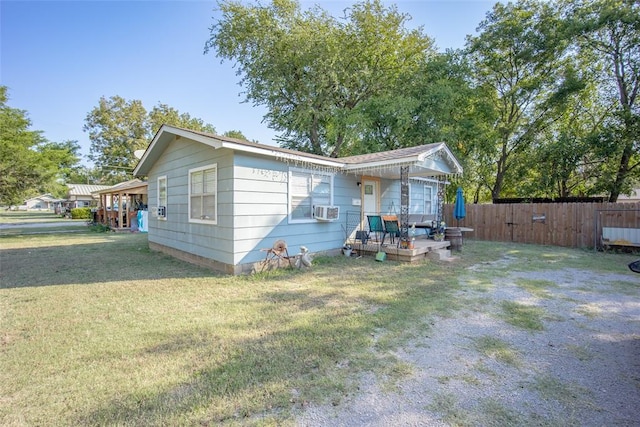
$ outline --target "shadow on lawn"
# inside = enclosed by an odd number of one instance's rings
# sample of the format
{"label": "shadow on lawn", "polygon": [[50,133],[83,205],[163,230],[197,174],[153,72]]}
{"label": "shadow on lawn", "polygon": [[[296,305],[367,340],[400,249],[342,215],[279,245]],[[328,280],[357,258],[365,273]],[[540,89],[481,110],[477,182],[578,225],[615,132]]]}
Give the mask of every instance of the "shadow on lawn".
{"label": "shadow on lawn", "polygon": [[83,239],[75,235],[59,235],[60,245],[56,245],[54,240],[50,246],[34,246],[17,249],[5,249],[0,251],[2,270],[0,278],[0,288],[10,288],[78,284],[93,284],[103,282],[194,277],[218,277],[222,275],[210,270],[187,263],[157,252],[150,252],[146,235],[140,234],[117,234],[88,235],[98,241],[73,244],[69,239]]}
{"label": "shadow on lawn", "polygon": [[[320,401],[328,398],[338,402],[347,390],[345,369],[358,369],[346,363],[343,367],[340,362],[366,350],[371,344],[370,336],[373,329],[373,316],[354,315],[353,308],[317,310],[320,304],[332,305],[333,294],[322,298],[296,293],[290,296],[274,292],[271,302],[268,298],[260,303],[265,311],[275,310],[281,315],[264,323],[259,321],[250,337],[245,330],[234,339],[219,340],[214,331],[201,329],[185,334],[175,334],[141,351],[137,357],[156,357],[160,360],[180,356],[180,352],[191,351],[198,356],[190,356],[192,364],[184,368],[190,372],[185,381],[150,392],[142,390],[119,396],[100,404],[73,422],[82,425],[170,425],[174,424],[195,425],[245,424],[250,421],[260,424],[260,417],[282,421],[292,409],[305,406],[309,400]],[[272,303],[284,297],[298,299],[294,309],[282,309]],[[310,321],[299,322],[301,315]]]}

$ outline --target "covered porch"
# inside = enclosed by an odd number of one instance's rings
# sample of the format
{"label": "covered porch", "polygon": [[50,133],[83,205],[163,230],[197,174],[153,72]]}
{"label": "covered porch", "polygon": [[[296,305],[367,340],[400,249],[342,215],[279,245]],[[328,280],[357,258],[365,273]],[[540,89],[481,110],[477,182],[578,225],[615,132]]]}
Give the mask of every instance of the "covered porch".
{"label": "covered porch", "polygon": [[140,223],[139,216],[146,217],[148,204],[147,191],[147,183],[137,179],[127,181],[114,186],[96,193],[99,198],[98,207],[93,211],[94,215],[94,221],[101,224],[109,226],[113,231],[138,231],[140,227]]}
{"label": "covered porch", "polygon": [[[413,262],[427,257],[441,259],[450,256],[449,248],[452,242],[433,238],[434,232],[438,230],[444,216],[443,209],[446,185],[450,176],[462,174],[462,166],[444,143],[423,146],[411,147],[380,153],[373,153],[340,159],[346,163],[345,170],[357,176],[361,194],[358,208],[346,212],[346,236],[345,243],[361,254],[385,252],[387,258],[400,261]],[[382,234],[388,236],[383,244],[380,238],[380,230],[371,224],[373,217],[383,223]],[[425,193],[421,195],[416,189],[425,188]],[[389,241],[392,236],[394,242]]]}
{"label": "covered porch", "polygon": [[448,259],[451,255],[450,249],[451,241],[436,241],[425,235],[415,238],[410,247],[402,247],[394,243],[390,243],[382,245],[378,242],[370,240],[364,243],[360,240],[354,240],[350,243],[353,249],[352,256],[359,256],[363,255],[370,256],[380,256],[377,254],[384,252],[386,259],[404,262],[415,262],[427,259],[441,260]]}

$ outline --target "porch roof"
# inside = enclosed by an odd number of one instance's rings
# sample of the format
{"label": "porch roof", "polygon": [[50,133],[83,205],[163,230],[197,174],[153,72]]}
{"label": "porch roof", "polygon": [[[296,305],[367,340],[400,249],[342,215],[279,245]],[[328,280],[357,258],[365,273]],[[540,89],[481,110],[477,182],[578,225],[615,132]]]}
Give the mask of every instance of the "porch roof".
{"label": "porch roof", "polygon": [[102,190],[95,192],[95,194],[115,194],[119,193],[126,194],[147,194],[148,183],[140,180],[141,179],[135,179],[120,183]]}
{"label": "porch roof", "polygon": [[462,174],[463,168],[444,142],[404,148],[387,151],[340,158],[345,163],[344,170],[351,173],[358,173],[385,178],[394,179],[400,179],[400,166],[409,166],[409,177],[413,178],[460,174]]}

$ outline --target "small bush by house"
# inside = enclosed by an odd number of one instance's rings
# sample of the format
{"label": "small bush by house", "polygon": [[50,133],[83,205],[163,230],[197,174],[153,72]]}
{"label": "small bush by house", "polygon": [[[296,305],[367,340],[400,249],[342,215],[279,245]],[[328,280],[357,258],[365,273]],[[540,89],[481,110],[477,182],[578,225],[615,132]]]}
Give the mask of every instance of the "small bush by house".
{"label": "small bush by house", "polygon": [[71,218],[74,219],[91,219],[92,217],[91,209],[88,207],[83,207],[81,208],[75,208],[71,209]]}

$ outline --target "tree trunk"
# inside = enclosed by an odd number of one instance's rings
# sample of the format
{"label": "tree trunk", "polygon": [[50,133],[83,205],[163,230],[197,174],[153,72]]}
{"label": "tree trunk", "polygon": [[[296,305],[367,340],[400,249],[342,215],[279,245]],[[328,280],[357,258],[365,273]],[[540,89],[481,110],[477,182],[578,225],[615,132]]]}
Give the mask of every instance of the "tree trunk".
{"label": "tree trunk", "polygon": [[335,158],[337,158],[339,155],[341,147],[344,141],[344,133],[340,132],[337,137],[336,140],[335,146],[331,154],[330,153],[330,157]]}
{"label": "tree trunk", "polygon": [[629,170],[629,163],[631,158],[632,150],[632,144],[626,144],[622,154],[619,166],[614,183],[613,183],[609,199],[609,202],[616,202],[620,194],[620,191],[625,181],[626,181]]}

